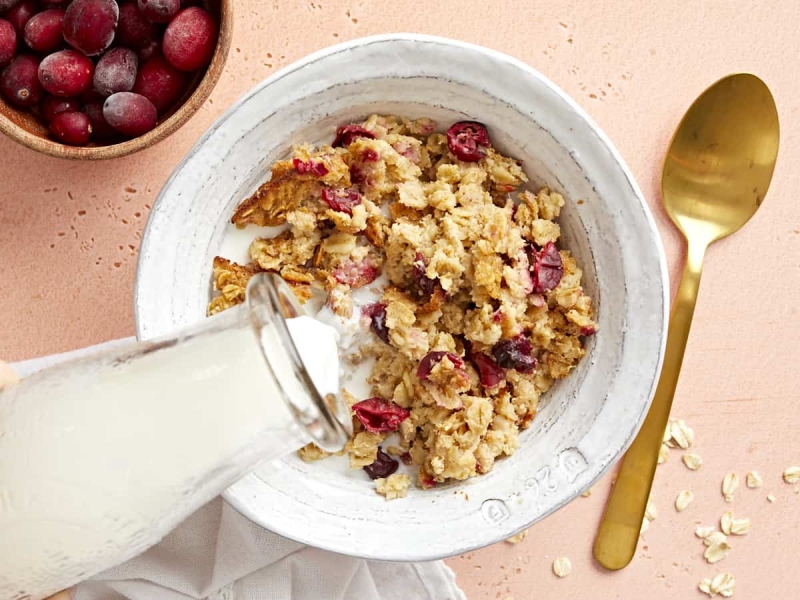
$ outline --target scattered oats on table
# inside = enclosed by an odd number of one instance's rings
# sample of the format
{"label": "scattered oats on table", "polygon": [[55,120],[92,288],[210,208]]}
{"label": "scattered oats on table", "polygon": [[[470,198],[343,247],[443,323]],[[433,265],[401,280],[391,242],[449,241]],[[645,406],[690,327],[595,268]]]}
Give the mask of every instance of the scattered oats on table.
{"label": "scattered oats on table", "polygon": [[744,535],[748,534],[750,530],[751,524],[750,520],[747,518],[743,518],[741,519],[735,519],[732,521],[730,530],[733,535]]}
{"label": "scattered oats on table", "polygon": [[684,464],[687,468],[691,470],[695,470],[699,469],[702,464],[702,460],[700,456],[694,453],[687,453],[683,455],[682,460]]}
{"label": "scattered oats on table", "polygon": [[727,541],[727,536],[723,533],[719,531],[711,531],[713,532],[704,537],[703,543],[708,547],[725,542]]}
{"label": "scattered oats on table", "polygon": [[554,574],[560,578],[563,578],[567,576],[571,573],[571,563],[569,559],[565,557],[559,557],[554,560],[552,567]]}
{"label": "scattered oats on table", "polygon": [[698,586],[701,591],[712,597],[718,595],[725,597],[733,597],[735,590],[735,579],[730,573],[721,573],[712,578],[706,578],[702,580]]}
{"label": "scattered oats on table", "polygon": [[643,517],[642,523],[640,527],[640,535],[644,534],[649,528],[651,521],[647,517]]}
{"label": "scattered oats on table", "polygon": [[[372,339],[357,355],[376,361],[368,379],[372,396],[350,402],[355,432],[348,448],[352,468],[362,468],[376,479],[376,488],[387,497],[400,497],[397,457],[416,471],[417,486],[425,488],[490,472],[496,460],[516,452],[520,432],[528,427],[538,411],[540,397],[559,379],[567,377],[585,354],[585,339],[597,332],[592,301],[582,287],[582,270],[562,241],[558,218],[566,199],[551,189],[524,190],[528,178],[520,162],[496,151],[483,125],[464,121],[439,134],[433,120],[373,115],[361,123],[341,126],[330,146],[295,145],[291,158],[273,163],[271,178],[239,205],[231,221],[237,226],[281,226],[282,232],[270,238],[254,238],[249,250],[250,263],[241,266],[218,256],[213,265],[214,296],[208,307],[209,315],[243,302],[248,278],[262,270],[281,274],[302,303],[319,296],[336,316],[357,319]],[[373,304],[356,306],[350,292],[372,284],[381,274],[389,281]],[[387,454],[378,447],[393,433],[399,437]],[[324,457],[306,448],[300,456],[309,461]]]}
{"label": "scattered oats on table", "polygon": [[646,505],[645,514],[645,518],[651,522],[656,519],[658,514],[657,509],[654,502],[653,503],[652,497],[648,497]]}
{"label": "scattered oats on table", "polygon": [[513,544],[517,544],[521,542],[526,538],[528,534],[528,530],[526,529],[515,535],[505,540],[508,543]]}
{"label": "scattered oats on table", "polygon": [[726,502],[732,502],[734,498],[734,495],[738,487],[739,480],[738,475],[734,472],[725,475],[721,487],[722,493]]}
{"label": "scattered oats on table", "polygon": [[790,484],[794,484],[800,482],[800,467],[796,466],[791,466],[784,470],[782,475],[784,482]]}
{"label": "scattered oats on table", "polygon": [[675,507],[678,512],[682,512],[693,500],[693,492],[686,490],[680,492],[676,498],[675,503]]}
{"label": "scattered oats on table", "polygon": [[725,540],[707,547],[704,553],[705,560],[710,564],[714,564],[722,560],[727,557],[730,547]]}
{"label": "scattered oats on table", "polygon": [[692,446],[694,439],[694,431],[687,425],[683,419],[673,421],[670,428],[671,438],[673,440],[674,444],[683,449],[687,449]]}
{"label": "scattered oats on table", "polygon": [[726,535],[731,535],[731,529],[734,518],[733,511],[727,511],[720,517],[720,528],[722,532]]}
{"label": "scattered oats on table", "polygon": [[711,535],[715,530],[713,526],[698,526],[695,530],[695,535],[699,538],[704,539]]}
{"label": "scattered oats on table", "polygon": [[746,486],[751,489],[753,489],[761,487],[763,483],[763,480],[759,473],[755,471],[751,471],[746,474]]}

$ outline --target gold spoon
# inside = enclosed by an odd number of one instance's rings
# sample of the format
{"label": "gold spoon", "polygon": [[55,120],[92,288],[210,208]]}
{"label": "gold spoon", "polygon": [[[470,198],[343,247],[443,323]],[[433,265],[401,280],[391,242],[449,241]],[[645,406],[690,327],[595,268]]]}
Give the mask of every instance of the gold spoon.
{"label": "gold spoon", "polygon": [[625,455],[607,504],[594,546],[594,555],[599,564],[616,571],[627,566],[634,555],[683,358],[696,301],[704,255],[710,244],[737,231],[752,217],[762,203],[771,181],[779,145],[779,121],[773,97],[764,83],[752,74],[735,74],[720,80],[705,91],[692,105],[678,126],[665,160],[662,176],[662,197],[668,215],[687,240],[688,246],[683,276],[672,310],[662,372],[649,412],[635,440]]}

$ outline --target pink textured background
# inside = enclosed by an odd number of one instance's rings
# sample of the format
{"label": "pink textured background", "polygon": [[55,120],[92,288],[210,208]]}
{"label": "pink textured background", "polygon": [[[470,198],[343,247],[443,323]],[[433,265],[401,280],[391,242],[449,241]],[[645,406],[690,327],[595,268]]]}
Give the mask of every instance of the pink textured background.
{"label": "pink textured background", "polygon": [[[590,498],[579,498],[567,508],[534,528],[521,545],[502,544],[449,561],[470,599],[649,598],[653,600],[696,597],[699,579],[729,570],[738,581],[736,598],[759,598],[796,596],[796,562],[800,552],[800,491],[780,481],[783,468],[800,462],[798,382],[800,271],[800,139],[800,84],[797,77],[799,3],[782,0],[666,0],[661,2],[553,0],[539,3],[507,0],[488,3],[462,0],[385,2],[350,0],[238,0],[233,50],[221,82],[207,104],[180,132],[151,150],[129,158],[101,164],[74,164],[40,156],[1,138],[0,142],[0,357],[15,360],[70,349],[134,333],[131,294],[140,235],[154,198],[172,169],[212,120],[256,82],[311,51],[354,37],[398,30],[439,34],[489,46],[527,61],[570,93],[605,129],[627,160],[649,200],[665,243],[674,281],[682,261],[681,241],[661,210],[657,179],[665,146],[683,111],[708,84],[731,71],[751,71],[762,77],[773,89],[783,125],[781,154],[773,186],[759,214],[741,233],[716,245],[709,254],[674,411],[694,428],[704,467],[693,473],[682,467],[677,450],[660,469],[653,496],[660,514],[645,535],[634,563],[622,573],[603,573],[591,560],[590,547],[610,480],[601,481]],[[727,507],[718,491],[723,474],[735,469],[740,475],[757,468],[766,480],[762,490],[739,489],[733,509],[753,522],[751,535],[733,539],[731,556],[716,565],[704,564],[701,544],[692,534],[696,523],[713,524]],[[559,555],[572,559],[573,573],[563,581],[552,576],[551,563]],[[693,490],[696,501],[680,515],[671,506],[681,489]],[[771,491],[778,498],[772,505],[765,498]]]}

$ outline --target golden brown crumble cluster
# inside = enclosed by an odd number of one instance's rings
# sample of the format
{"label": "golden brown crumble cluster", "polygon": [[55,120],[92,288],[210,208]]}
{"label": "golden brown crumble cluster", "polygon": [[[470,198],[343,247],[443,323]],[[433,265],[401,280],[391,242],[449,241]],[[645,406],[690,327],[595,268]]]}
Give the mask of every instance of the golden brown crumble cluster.
{"label": "golden brown crumble cluster", "polygon": [[[305,145],[294,148],[293,158],[275,163],[271,179],[239,206],[232,220],[237,225],[285,225],[284,232],[270,239],[255,239],[249,249],[251,264],[238,265],[218,256],[214,261],[214,288],[219,292],[208,307],[213,314],[243,301],[248,277],[261,270],[281,273],[303,303],[316,291],[325,294],[330,310],[343,317],[359,316],[375,335],[358,351],[359,358],[374,357],[375,363],[368,380],[374,397],[363,399],[346,395],[354,413],[355,435],[346,448],[352,468],[362,468],[377,482],[376,489],[388,498],[402,497],[411,480],[397,471],[399,460],[417,469],[417,483],[424,489],[449,480],[461,480],[490,471],[496,459],[515,453],[520,430],[527,428],[537,411],[540,397],[557,379],[566,377],[585,353],[582,338],[596,333],[592,303],[581,287],[582,272],[568,250],[556,248],[561,233],[557,221],[564,197],[545,188],[536,193],[516,190],[528,180],[519,162],[496,152],[483,125],[464,121],[439,134],[433,121],[373,115],[363,123],[341,126],[332,145],[318,149]],[[383,273],[389,281],[377,303],[354,307],[350,291],[370,284]],[[304,461],[322,458],[327,454],[311,446],[300,452]],[[388,436],[396,434],[399,439],[383,448]]]}

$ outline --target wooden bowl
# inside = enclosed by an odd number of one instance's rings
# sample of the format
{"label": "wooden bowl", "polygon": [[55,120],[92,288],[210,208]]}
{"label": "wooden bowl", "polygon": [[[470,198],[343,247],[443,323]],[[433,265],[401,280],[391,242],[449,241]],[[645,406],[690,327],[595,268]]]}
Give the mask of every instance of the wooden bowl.
{"label": "wooden bowl", "polygon": [[75,160],[103,160],[125,156],[147,148],[166,138],[178,129],[196,112],[209,96],[219,80],[230,49],[233,25],[233,0],[205,0],[203,5],[216,19],[219,24],[218,42],[211,63],[205,70],[195,74],[182,98],[171,111],[162,116],[154,129],[144,135],[128,140],[107,145],[91,144],[84,146],[71,146],[59,143],[50,138],[47,127],[34,115],[25,109],[18,109],[10,105],[0,96],[0,130],[14,140],[31,149],[51,156]]}

